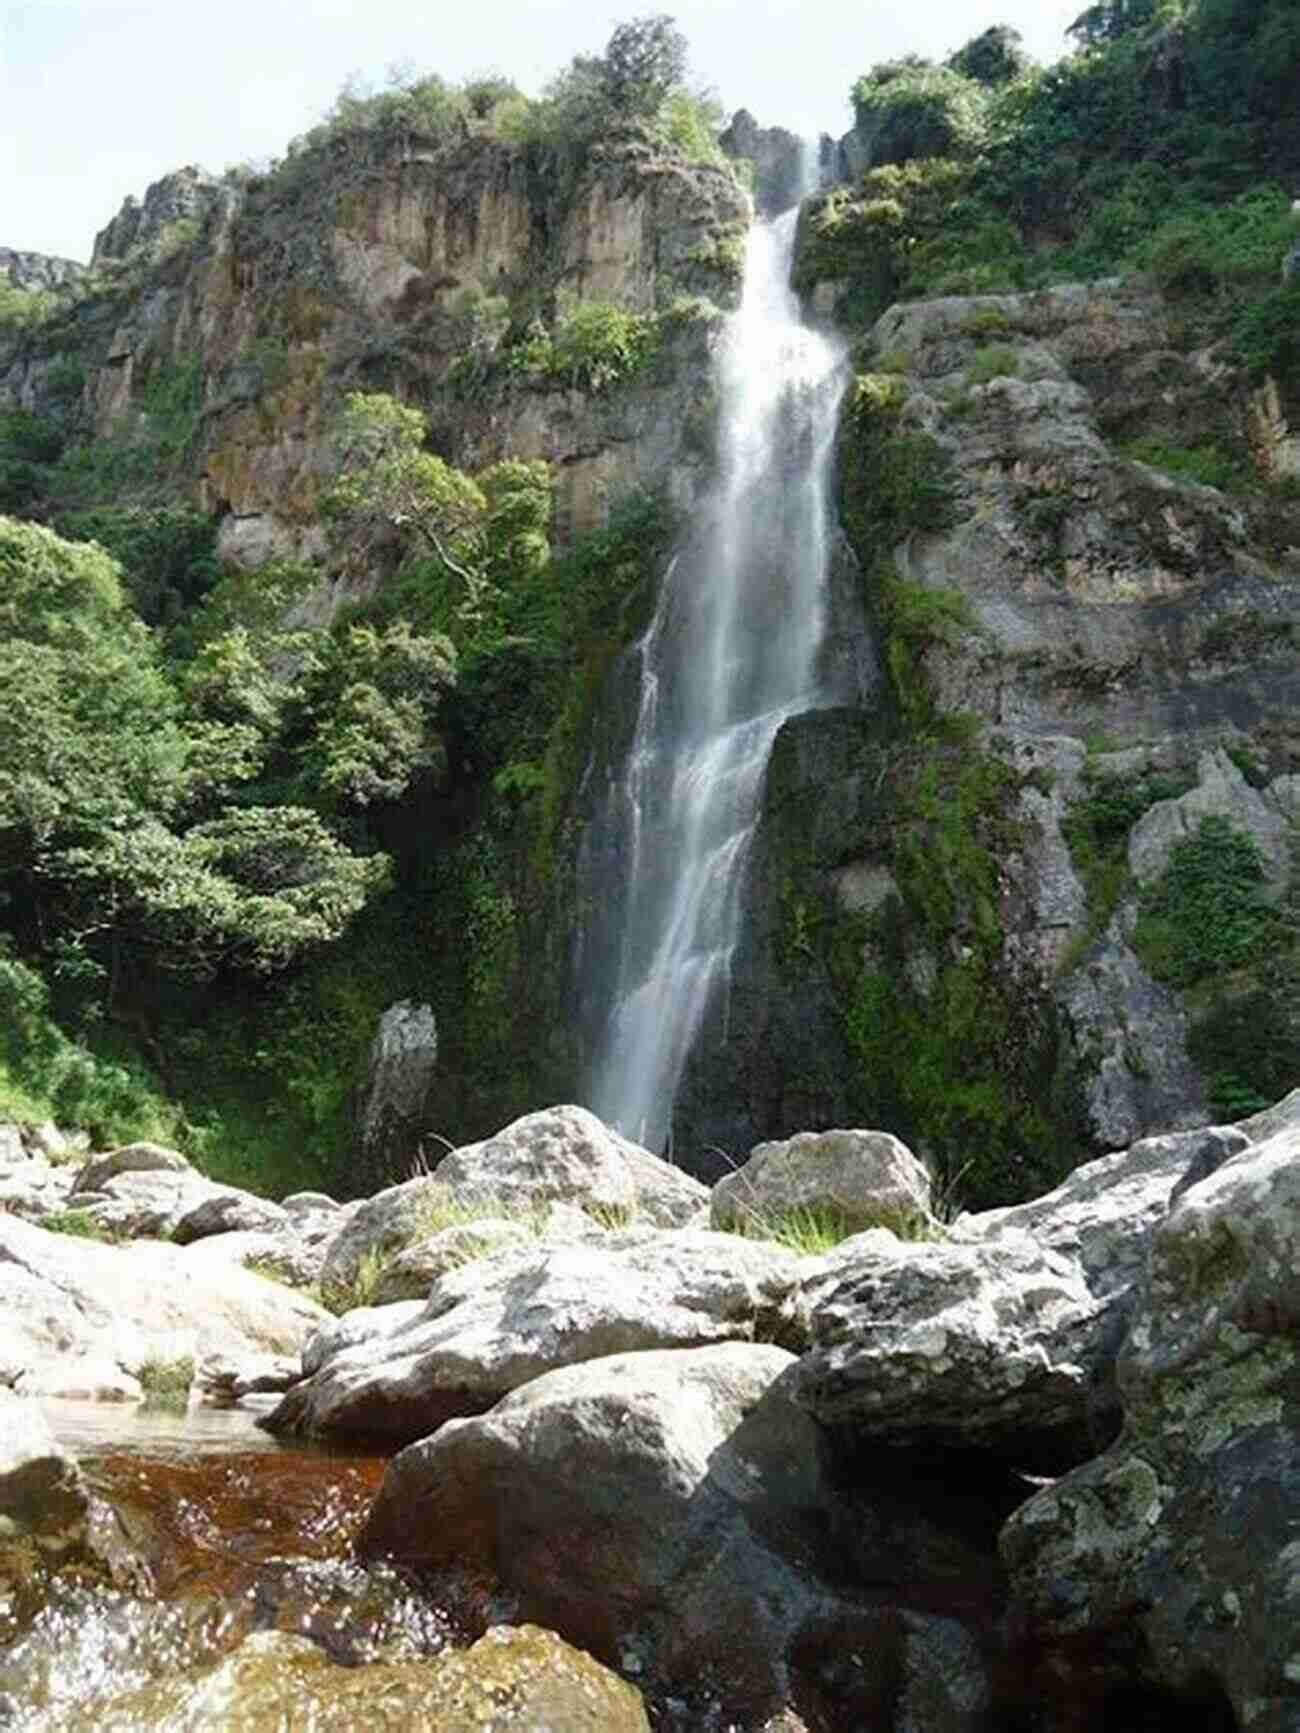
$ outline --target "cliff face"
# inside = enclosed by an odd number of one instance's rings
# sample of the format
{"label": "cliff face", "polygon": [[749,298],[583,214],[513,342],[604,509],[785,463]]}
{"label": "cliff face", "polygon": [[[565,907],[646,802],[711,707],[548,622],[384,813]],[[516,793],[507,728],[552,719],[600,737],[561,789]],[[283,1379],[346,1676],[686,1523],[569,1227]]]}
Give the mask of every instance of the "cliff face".
{"label": "cliff face", "polygon": [[[1255,388],[1215,351],[1187,349],[1172,310],[1144,283],[1112,281],[1039,292],[902,304],[884,314],[862,347],[839,434],[839,504],[859,561],[887,677],[878,704],[801,719],[778,741],[729,1025],[697,1056],[678,1141],[736,1147],[810,1123],[890,1123],[945,1160],[975,1149],[975,1190],[1045,1176],[1082,1152],[1248,1105],[1295,1048],[1288,999],[1294,956],[1292,837],[1300,806],[1300,505],[1293,482],[1296,443],[1276,387]],[[830,282],[813,291],[814,306],[833,308],[842,290]]]}
{"label": "cliff face", "polygon": [[563,200],[533,181],[519,152],[481,137],[433,151],[410,141],[358,162],[341,149],[291,158],[276,176],[213,179],[184,169],[125,206],[95,241],[99,287],[53,328],[28,337],[0,358],[0,400],[40,409],[49,401],[49,368],[74,353],[83,373],[79,411],[101,438],[128,430],[153,386],[186,372],[194,387],[194,423],[179,481],[199,505],[221,514],[220,554],[251,565],[271,555],[317,552],[316,501],[331,460],[328,425],[344,391],[388,388],[427,410],[442,454],[471,469],[505,455],[545,458],[558,467],[558,524],[565,535],[599,522],[607,494],[664,474],[676,454],[702,379],[708,319],[666,321],[659,348],[668,358],[632,392],[590,392],[507,375],[493,367],[494,347],[509,322],[535,317],[550,324],[582,300],[598,300],[651,317],[694,295],[725,304],[736,290],[746,199],[726,170],[665,159],[634,139],[607,150]]}
{"label": "cliff face", "polygon": [[0,277],[6,278],[14,288],[29,291],[53,290],[76,282],[84,273],[85,267],[74,261],[54,256],[0,246]]}

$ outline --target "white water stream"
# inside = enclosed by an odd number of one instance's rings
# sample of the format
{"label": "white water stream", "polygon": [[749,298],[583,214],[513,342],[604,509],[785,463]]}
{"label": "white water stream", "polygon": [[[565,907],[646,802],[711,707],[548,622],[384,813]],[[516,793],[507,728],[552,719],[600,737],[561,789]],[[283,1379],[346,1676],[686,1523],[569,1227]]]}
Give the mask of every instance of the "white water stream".
{"label": "white water stream", "polygon": [[803,325],[789,281],[796,211],[750,232],[741,305],[728,322],[717,360],[720,427],[719,479],[665,578],[657,614],[639,645],[640,699],[635,735],[626,761],[610,788],[605,820],[612,839],[605,851],[625,877],[624,915],[616,974],[590,1096],[594,1111],[657,1151],[668,1142],[673,1102],[688,1055],[713,996],[724,991],[739,929],[743,884],[771,744],[784,720],[823,701],[817,669],[825,630],[829,538],[828,471],[842,377],[840,350]]}

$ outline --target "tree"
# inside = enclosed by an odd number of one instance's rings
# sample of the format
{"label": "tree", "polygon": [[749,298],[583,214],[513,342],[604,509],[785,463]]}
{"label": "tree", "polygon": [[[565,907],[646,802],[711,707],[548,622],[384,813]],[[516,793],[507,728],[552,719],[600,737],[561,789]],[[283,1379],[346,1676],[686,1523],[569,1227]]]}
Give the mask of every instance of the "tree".
{"label": "tree", "polygon": [[657,114],[666,97],[684,84],[688,55],[687,42],[669,15],[646,15],[618,25],[610,36],[601,65],[603,82],[608,103],[618,117],[649,118]]}
{"label": "tree", "polygon": [[[263,714],[252,700],[217,713],[189,708],[162,665],[154,634],[125,607],[118,565],[99,546],[71,544],[43,527],[0,518],[0,682],[9,707],[0,751],[0,893],[8,924],[26,945],[87,980],[105,979],[108,1001],[124,960],[144,955],[173,972],[203,976],[230,962],[259,971],[280,968],[312,945],[333,939],[387,877],[384,857],[355,857],[314,811],[249,799],[249,781],[260,768],[276,707]],[[252,678],[236,656],[223,691]],[[213,690],[215,654],[205,672]]]}
{"label": "tree", "polygon": [[1022,47],[1021,33],[1009,25],[995,25],[973,38],[951,56],[945,64],[949,69],[989,88],[994,88],[1008,83],[1020,76],[1028,69],[1030,62]]}

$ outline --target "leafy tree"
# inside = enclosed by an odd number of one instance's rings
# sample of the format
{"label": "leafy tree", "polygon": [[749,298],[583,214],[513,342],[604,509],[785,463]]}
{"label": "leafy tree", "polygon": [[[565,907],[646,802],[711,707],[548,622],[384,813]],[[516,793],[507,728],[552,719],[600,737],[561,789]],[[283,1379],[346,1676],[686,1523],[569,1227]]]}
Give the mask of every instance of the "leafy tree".
{"label": "leafy tree", "polygon": [[912,58],[880,65],[856,82],[852,92],[857,129],[867,147],[872,164],[899,164],[930,157],[951,157],[973,152],[983,140],[987,113],[987,93],[975,80],[949,68]]}
{"label": "leafy tree", "polygon": [[992,88],[1006,84],[1021,76],[1029,69],[1029,60],[1021,45],[1021,33],[1009,25],[994,25],[973,38],[946,60],[947,68],[982,85]]}
{"label": "leafy tree", "polygon": [[[123,966],[144,955],[173,972],[204,975],[230,962],[261,971],[282,967],[308,947],[335,937],[386,878],[385,860],[352,856],[314,812],[247,800],[247,785],[262,763],[268,715],[250,700],[215,714],[188,709],[162,664],[154,635],[125,605],[119,567],[100,546],[69,543],[43,527],[0,518],[0,682],[11,706],[0,754],[0,883],[11,927],[25,945],[48,954],[60,972],[106,981],[109,1001]],[[237,684],[228,669],[225,690]]]}
{"label": "leafy tree", "polygon": [[684,83],[688,52],[685,38],[668,15],[646,15],[618,25],[609,38],[601,67],[601,76],[608,105],[616,116],[646,118],[656,115],[667,96]]}

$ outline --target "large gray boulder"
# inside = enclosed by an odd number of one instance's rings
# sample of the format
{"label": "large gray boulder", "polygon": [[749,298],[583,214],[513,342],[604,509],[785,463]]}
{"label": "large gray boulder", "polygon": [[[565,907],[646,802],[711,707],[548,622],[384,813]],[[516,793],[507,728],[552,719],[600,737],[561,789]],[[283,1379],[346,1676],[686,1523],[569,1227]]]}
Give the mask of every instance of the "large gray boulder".
{"label": "large gray boulder", "polygon": [[139,1141],[90,1157],[77,1172],[73,1190],[80,1193],[101,1191],[108,1181],[127,1173],[154,1172],[192,1174],[196,1172],[189,1160],[176,1150],[147,1141]]}
{"label": "large gray boulder", "polygon": [[931,1182],[928,1170],[899,1139],[886,1132],[866,1130],[832,1130],[800,1133],[788,1139],[759,1144],[741,1168],[717,1182],[711,1194],[711,1219],[713,1227],[761,1233],[784,1217],[805,1212],[831,1218],[849,1234],[874,1227],[921,1228],[931,1223]]}
{"label": "large gray boulder", "polygon": [[375,1268],[432,1231],[430,1224],[444,1225],[453,1205],[449,1189],[429,1176],[420,1176],[374,1194],[345,1216],[329,1241],[321,1269],[322,1288],[344,1291],[355,1281],[364,1264],[370,1263]]}
{"label": "large gray boulder", "polygon": [[171,1236],[177,1244],[189,1244],[209,1237],[238,1232],[274,1233],[288,1230],[291,1219],[282,1207],[273,1202],[237,1188],[217,1188],[181,1214],[171,1230]]}
{"label": "large gray boulder", "polygon": [[434,1286],[420,1315],[396,1330],[365,1338],[329,1358],[266,1419],[267,1428],[278,1433],[351,1434],[407,1441],[432,1431],[450,1417],[481,1412],[508,1392],[552,1369],[615,1353],[729,1341],[803,1341],[795,1295],[809,1263],[776,1245],[694,1230],[632,1233],[606,1243],[539,1245],[505,1251],[451,1271]]}
{"label": "large gray boulder", "polygon": [[822,1424],[891,1443],[987,1449],[1014,1455],[1023,1468],[1074,1462],[1086,1453],[1092,1388],[1109,1365],[1103,1308],[1090,1292],[1076,1263],[1043,1248],[1027,1235],[1008,1232],[985,1244],[903,1242],[884,1229],[846,1240],[826,1261],[829,1269],[807,1286],[812,1346],[791,1376],[791,1392]]}
{"label": "large gray boulder", "polygon": [[23,1394],[139,1399],[143,1392],[141,1376],[151,1366],[199,1366],[209,1355],[234,1362],[268,1353],[295,1354],[328,1314],[308,1297],[232,1264],[195,1260],[190,1249],[150,1240],[119,1248],[54,1233],[0,1214],[0,1382]]}
{"label": "large gray boulder", "polygon": [[587,1109],[574,1106],[558,1106],[521,1117],[491,1138],[452,1152],[437,1165],[435,1177],[461,1200],[499,1204],[511,1209],[536,1210],[558,1203],[571,1204],[614,1218],[638,1217],[663,1227],[684,1226],[702,1219],[709,1203],[708,1189],[681,1170],[613,1131]]}
{"label": "large gray boulder", "polygon": [[1087,1709],[1094,1688],[1089,1657],[1110,1650],[1131,1657],[1131,1670],[1187,1701],[1255,1733],[1291,1733],[1300,1723],[1300,1583],[1295,1536],[1300,1530],[1300,1129],[1291,1123],[1182,1190],[1150,1238],[1150,1273],[1119,1365],[1124,1431],[1109,1451],[1036,1494],[1006,1525],[1002,1545],[1027,1643],[1048,1655],[1043,1673],[1055,1692]]}
{"label": "large gray boulder", "polygon": [[451,1422],[394,1458],[358,1543],[364,1557],[389,1556],[425,1571],[465,1569],[505,1591],[519,1611],[633,1675],[684,1692],[717,1691],[730,1717],[747,1725],[793,1701],[834,1649],[846,1725],[974,1733],[989,1698],[978,1649],[958,1622],[855,1597],[830,1579],[827,1537],[834,1493],[824,1471],[818,1427],[785,1393],[792,1356],[773,1346],[732,1343],[686,1350],[621,1354],[534,1379],[481,1417]]}

